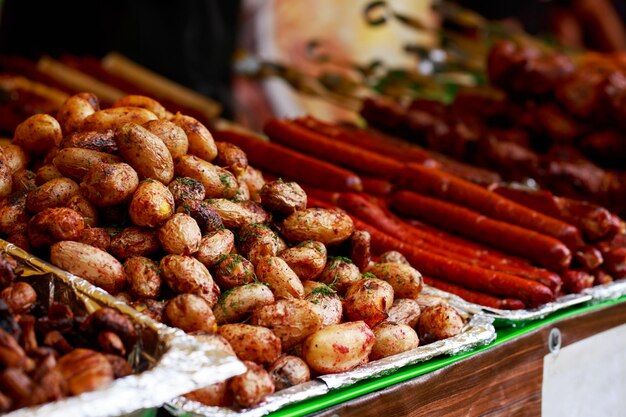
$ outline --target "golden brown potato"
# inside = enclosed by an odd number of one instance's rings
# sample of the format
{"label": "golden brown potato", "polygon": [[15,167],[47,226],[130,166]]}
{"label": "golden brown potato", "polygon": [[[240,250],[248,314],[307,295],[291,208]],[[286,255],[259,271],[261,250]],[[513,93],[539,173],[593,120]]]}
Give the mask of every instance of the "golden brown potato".
{"label": "golden brown potato", "polygon": [[74,210],[79,213],[83,217],[85,225],[89,227],[95,227],[98,223],[98,213],[96,208],[85,198],[82,195],[78,194],[71,197],[66,203],[66,207]]}
{"label": "golden brown potato", "polygon": [[272,330],[281,341],[283,349],[287,350],[301,343],[306,337],[320,329],[322,326],[322,320],[316,313],[311,304],[306,301],[292,298],[277,300],[275,303],[263,306],[254,311],[250,319],[250,323],[256,325],[265,327]]}
{"label": "golden brown potato", "polygon": [[89,201],[96,206],[101,207],[114,206],[122,203],[129,199],[136,190],[139,184],[139,179],[137,174],[131,166],[125,163],[116,163],[112,164],[102,163],[91,168],[84,177],[80,185],[81,194]]}
{"label": "golden brown potato", "polygon": [[330,286],[338,292],[338,294],[343,295],[351,285],[358,281],[362,278],[358,268],[352,262],[349,258],[341,257],[331,257],[327,263],[318,280],[323,283]]}
{"label": "golden brown potato", "polygon": [[223,227],[223,223],[221,218],[215,209],[210,206],[206,201],[196,200],[183,200],[178,207],[176,211],[178,213],[183,213],[188,215],[194,219],[200,228],[203,235],[209,233],[211,233]]}
{"label": "golden brown potato", "polygon": [[292,271],[283,259],[276,257],[264,257],[259,260],[256,266],[256,274],[259,281],[268,284],[276,298],[295,298],[302,299],[304,296],[304,290],[301,282],[297,275]]}
{"label": "golden brown potato", "polygon": [[78,184],[69,178],[62,177],[50,180],[35,190],[29,192],[26,197],[26,208],[33,213],[37,213],[48,208],[61,207],[65,206],[70,198],[79,193],[79,188]]}
{"label": "golden brown potato", "polygon": [[207,268],[194,258],[180,255],[168,255],[161,259],[160,266],[162,277],[171,289],[175,292],[180,294],[185,293],[200,295],[207,299],[211,305],[214,305],[219,294],[215,293],[213,279]]}
{"label": "golden brown potato", "polygon": [[256,279],[253,264],[242,256],[237,254],[227,254],[221,258],[215,266],[213,272],[214,278],[221,288],[231,289],[238,286],[251,283]]}
{"label": "golden brown potato", "polygon": [[177,176],[188,177],[192,178],[200,182],[205,187],[205,198],[230,198],[234,197],[238,189],[238,185],[234,175],[222,168],[193,155],[185,155],[178,158],[175,165],[175,172]]}
{"label": "golden brown potato", "polygon": [[210,132],[202,123],[192,117],[177,113],[170,121],[182,128],[187,136],[189,144],[188,151],[189,154],[194,155],[208,162],[213,161],[217,155],[217,148]]}
{"label": "golden brown potato", "polygon": [[279,255],[298,276],[302,280],[314,280],[320,275],[326,266],[327,252],[326,248],[323,243],[309,240],[302,243],[294,247],[282,251]]}
{"label": "golden brown potato", "polygon": [[266,397],[274,392],[274,387],[273,380],[265,369],[259,365],[249,361],[243,361],[247,368],[246,372],[229,380],[228,387],[232,394],[234,403],[241,407],[252,407],[262,402]]}
{"label": "golden brown potato", "polygon": [[35,114],[24,121],[16,127],[12,143],[19,146],[24,150],[30,154],[39,155],[43,155],[60,142],[63,136],[59,122],[53,117],[47,114]]}
{"label": "golden brown potato", "polygon": [[228,341],[234,350],[238,358],[245,361],[252,361],[261,364],[268,365],[275,361],[279,356],[281,352],[281,340],[269,329],[264,327],[246,324],[226,324],[219,327],[218,333]]}
{"label": "golden brown potato", "polygon": [[188,139],[183,129],[168,120],[154,120],[147,123],[143,127],[161,139],[169,151],[173,159],[180,157],[187,154],[189,144]]}
{"label": "golden brown potato", "polygon": [[174,214],[174,199],[167,187],[158,181],[150,179],[146,179],[140,183],[133,195],[129,207],[129,215],[132,222],[138,226],[149,227],[158,227]]}
{"label": "golden brown potato", "polygon": [[413,299],[402,298],[400,299],[396,299],[388,312],[388,318],[383,322],[389,322],[401,324],[405,324],[412,328],[415,328],[418,322],[421,311],[419,304]]}
{"label": "golden brown potato", "polygon": [[371,236],[369,232],[362,230],[355,230],[350,239],[350,258],[352,261],[360,271],[364,272],[369,265],[371,260],[371,253],[370,249],[371,241]]}
{"label": "golden brown potato", "polygon": [[262,173],[258,170],[248,166],[246,170],[239,179],[241,182],[245,183],[249,191],[250,197],[251,200],[257,203],[261,203],[260,192],[265,183]]}
{"label": "golden brown potato", "polygon": [[110,252],[119,259],[125,259],[134,256],[150,256],[158,252],[161,248],[157,233],[155,230],[132,226],[124,229],[111,238]]}
{"label": "golden brown potato", "polygon": [[126,284],[126,280],[123,267],[114,257],[103,251],[94,247],[77,242],[69,241],[62,241],[52,244],[50,252],[50,260],[52,264],[58,267],[85,279],[97,286],[102,288],[112,294],[114,294],[122,290]]}
{"label": "golden brown potato", "polygon": [[279,237],[274,231],[270,229],[268,225],[255,223],[250,223],[241,227],[238,234],[238,248],[239,252],[252,262],[255,266],[261,258],[267,256],[276,256],[279,248]]}
{"label": "golden brown potato", "polygon": [[140,299],[127,303],[136,310],[143,314],[144,314],[158,322],[163,322],[164,320],[163,315],[164,317],[165,302],[158,301],[151,299]]}
{"label": "golden brown potato", "polygon": [[225,199],[212,199],[207,201],[218,213],[222,219],[224,226],[230,229],[239,229],[246,224],[257,223],[266,223],[269,219],[269,215],[261,206],[251,201],[233,201]]}
{"label": "golden brown potato", "polygon": [[367,363],[368,358],[375,341],[374,332],[362,321],[356,321],[329,326],[322,329],[308,337],[303,344],[302,357],[311,369],[321,374],[327,374],[345,372],[350,370],[361,364]]}
{"label": "golden brown potato", "polygon": [[336,209],[311,208],[299,211],[290,215],[283,221],[281,229],[284,236],[288,241],[295,242],[300,242],[311,239],[321,242],[326,245],[330,245],[339,243],[350,237],[354,230],[354,226],[351,218],[343,211]]}
{"label": "golden brown potato", "polygon": [[13,185],[12,187],[13,177],[10,168],[4,155],[3,151],[0,150],[0,198],[8,196],[12,191]]}
{"label": "golden brown potato", "polygon": [[198,340],[205,344],[209,345],[212,349],[226,353],[232,356],[236,356],[235,352],[229,342],[225,338],[214,332],[200,331],[190,332],[193,337]]}
{"label": "golden brown potato", "polygon": [[234,247],[234,235],[229,229],[219,229],[201,239],[199,248],[194,256],[204,265],[208,268],[212,268],[222,257],[230,253]]}
{"label": "golden brown potato", "polygon": [[158,236],[162,246],[165,251],[172,254],[185,255],[191,255],[198,251],[202,237],[201,231],[195,220],[191,217],[182,213],[176,213],[168,219],[158,231]]}
{"label": "golden brown potato", "polygon": [[93,246],[104,251],[108,251],[110,247],[111,243],[111,238],[109,233],[106,229],[102,228],[84,228],[81,232],[78,238],[79,242]]}
{"label": "golden brown potato", "polygon": [[390,251],[383,253],[379,258],[379,263],[393,263],[406,265],[410,265],[408,261],[406,259],[400,252],[394,251]]}
{"label": "golden brown potato", "polygon": [[214,164],[227,169],[237,177],[241,176],[246,171],[248,164],[247,156],[243,150],[237,146],[231,143],[216,141],[215,143],[218,151],[217,156],[213,162]]}
{"label": "golden brown potato", "polygon": [[97,111],[84,119],[82,127],[82,130],[100,130],[115,129],[129,123],[141,125],[153,120],[159,119],[156,115],[150,111],[139,107],[116,107]]}
{"label": "golden brown potato", "polygon": [[2,152],[4,155],[5,160],[10,170],[11,174],[14,174],[18,171],[26,168],[30,160],[29,156],[23,148],[15,144],[9,143],[1,145]]}
{"label": "golden brown potato", "polygon": [[157,263],[145,257],[137,256],[133,256],[125,260],[124,267],[128,286],[128,290],[134,297],[155,299],[159,297],[161,289],[162,281],[160,276],[159,267]]}
{"label": "golden brown potato", "polygon": [[103,354],[89,349],[77,348],[59,359],[55,368],[60,371],[69,391],[72,395],[77,395],[104,387],[113,381],[113,370],[109,362]]}
{"label": "golden brown potato", "polygon": [[341,299],[333,289],[322,283],[313,281],[304,281],[303,285],[305,292],[305,300],[311,303],[314,310],[322,320],[322,326],[327,326],[340,323],[343,312]]}
{"label": "golden brown potato", "polygon": [[428,295],[420,293],[416,300],[419,306],[422,311],[426,308],[431,306],[435,306],[441,304],[447,304],[447,301],[441,297],[432,295]]}
{"label": "golden brown potato", "polygon": [[186,332],[201,331],[215,331],[217,327],[211,306],[207,300],[200,296],[192,294],[180,294],[168,301],[165,308],[165,315],[169,323],[173,326],[181,329]]}
{"label": "golden brown potato", "polygon": [[0,201],[0,233],[7,235],[17,233],[21,233],[25,232],[30,217],[26,209],[26,194],[22,192],[18,192],[6,197]]}
{"label": "golden brown potato", "polygon": [[408,298],[415,299],[421,291],[423,286],[423,282],[421,274],[415,269],[408,265],[397,263],[377,263],[369,267],[368,272],[372,273],[378,278],[390,283],[393,288],[395,297],[402,298]]}
{"label": "golden brown potato", "polygon": [[405,324],[382,322],[373,329],[375,336],[375,342],[369,357],[370,360],[377,360],[416,348],[419,344],[419,339],[416,332],[412,328]]}
{"label": "golden brown potato", "polygon": [[91,168],[101,163],[109,163],[109,164],[121,162],[119,157],[105,153],[81,148],[66,148],[61,150],[53,157],[53,163],[63,175],[80,182]]}
{"label": "golden brown potato", "polygon": [[39,168],[36,172],[36,184],[41,185],[53,179],[59,178],[63,177],[59,170],[52,164],[46,164]]}
{"label": "golden brown potato", "polygon": [[204,187],[200,181],[190,177],[182,177],[178,176],[167,186],[175,199],[176,206],[180,205],[185,200],[204,200],[206,192]]}
{"label": "golden brown potato", "polygon": [[420,341],[426,344],[445,339],[455,336],[461,333],[465,325],[464,321],[457,311],[452,307],[446,304],[440,304],[434,306],[428,307],[423,310],[418,321],[418,332]]}
{"label": "golden brown potato", "polygon": [[260,192],[261,203],[268,211],[282,215],[288,216],[296,211],[306,209],[307,203],[307,196],[303,189],[295,182],[285,182],[280,179],[278,180],[269,182],[264,185]]}
{"label": "golden brown potato", "polygon": [[250,192],[248,187],[246,183],[242,181],[238,181],[238,188],[233,200],[239,201],[243,201],[250,200],[251,198]]}
{"label": "golden brown potato", "polygon": [[347,291],[343,303],[343,308],[346,318],[352,321],[363,320],[368,326],[373,327],[388,317],[387,313],[393,303],[394,294],[392,286],[385,281],[375,278],[363,278],[350,286]]}
{"label": "golden brown potato", "polygon": [[66,208],[50,208],[41,211],[32,218],[28,224],[28,236],[31,247],[38,248],[46,247],[55,242],[66,240],[78,240],[84,227],[84,222],[81,215],[73,210]]}
{"label": "golden brown potato", "polygon": [[216,320],[218,324],[232,323],[241,321],[258,308],[273,303],[274,299],[273,293],[266,285],[258,283],[250,283],[233,288],[223,293],[213,309]]}
{"label": "golden brown potato", "polygon": [[12,175],[12,188],[13,192],[27,192],[33,190],[37,188],[36,181],[36,174],[29,170],[25,169],[21,169]]}
{"label": "golden brown potato", "polygon": [[123,107],[137,107],[146,109],[155,114],[159,118],[164,118],[166,115],[166,110],[160,103],[153,99],[149,97],[141,95],[127,95],[115,101],[111,106],[112,108]]}
{"label": "golden brown potato", "polygon": [[183,395],[187,399],[198,402],[206,406],[226,407],[231,405],[232,399],[228,390],[228,381],[224,381],[215,383],[208,386]]}
{"label": "golden brown potato", "polygon": [[12,313],[16,315],[25,313],[37,302],[37,294],[30,284],[23,282],[16,282],[11,285],[3,289],[0,293],[0,299],[6,303]]}
{"label": "golden brown potato", "polygon": [[80,148],[92,150],[105,153],[116,153],[118,150],[117,144],[115,143],[113,130],[109,129],[102,131],[85,131],[75,132],[65,136],[59,144],[59,149],[70,148]]}
{"label": "golden brown potato", "polygon": [[66,135],[82,128],[84,120],[89,116],[99,110],[99,102],[97,97],[91,93],[79,93],[68,98],[59,109],[56,116],[62,128],[63,133]]}
{"label": "golden brown potato", "polygon": [[276,391],[284,389],[310,381],[310,371],[308,365],[301,358],[294,356],[287,355],[279,358],[270,366],[268,370],[274,382]]}
{"label": "golden brown potato", "polygon": [[132,123],[121,125],[121,126],[115,130],[115,140],[120,153],[126,162],[133,167],[141,179],[147,178],[151,178],[159,181],[166,185],[170,183],[174,175],[174,164],[173,159],[169,151],[161,139],[140,125]]}

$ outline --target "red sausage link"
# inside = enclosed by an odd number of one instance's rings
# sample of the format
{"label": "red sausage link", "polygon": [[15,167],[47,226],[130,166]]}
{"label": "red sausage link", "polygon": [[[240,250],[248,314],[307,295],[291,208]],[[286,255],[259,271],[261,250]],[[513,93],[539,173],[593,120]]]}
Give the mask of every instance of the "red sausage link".
{"label": "red sausage link", "polygon": [[513,310],[525,308],[525,305],[521,300],[512,298],[500,298],[479,292],[470,290],[441,280],[429,277],[423,276],[423,279],[426,284],[458,296],[469,302],[492,308]]}

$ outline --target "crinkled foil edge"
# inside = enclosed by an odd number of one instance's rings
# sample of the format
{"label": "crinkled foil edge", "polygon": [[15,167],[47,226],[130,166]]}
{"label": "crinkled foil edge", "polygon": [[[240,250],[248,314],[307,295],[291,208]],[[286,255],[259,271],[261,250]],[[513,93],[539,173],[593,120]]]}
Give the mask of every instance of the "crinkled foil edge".
{"label": "crinkled foil edge", "polygon": [[53,266],[10,243],[0,239],[0,251],[13,256],[27,271],[28,275],[40,275],[52,274],[75,291],[92,300],[94,304],[115,308],[132,319],[136,324],[155,330],[164,352],[152,369],[116,380],[105,388],[43,405],[19,409],[3,416],[10,417],[104,417],[117,416],[141,409],[157,407],[177,396],[188,392],[229,378],[245,372],[245,365],[234,356],[226,354],[185,334],[180,330],[168,327],[138,312],[126,304],[91,284],[85,280]]}

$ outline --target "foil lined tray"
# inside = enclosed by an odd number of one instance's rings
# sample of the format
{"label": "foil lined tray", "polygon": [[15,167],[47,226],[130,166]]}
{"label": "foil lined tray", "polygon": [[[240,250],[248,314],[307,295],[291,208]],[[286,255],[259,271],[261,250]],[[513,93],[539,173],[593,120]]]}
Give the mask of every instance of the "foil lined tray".
{"label": "foil lined tray", "polygon": [[166,408],[175,415],[209,416],[218,417],[260,417],[277,410],[286,405],[323,395],[333,389],[346,387],[363,380],[390,374],[405,366],[423,362],[440,355],[452,355],[471,350],[491,342],[496,338],[495,328],[492,324],[493,318],[482,315],[474,315],[459,335],[451,338],[415,348],[409,351],[368,363],[345,373],[323,375],[309,382],[280,391],[266,398],[265,402],[254,408],[237,410],[224,407],[210,407],[179,397],[167,404]]}
{"label": "foil lined tray", "polygon": [[5,241],[0,239],[0,251],[12,256],[19,264],[20,277],[32,284],[38,294],[38,299],[66,303],[75,313],[88,314],[104,306],[113,308],[128,316],[134,322],[138,336],[138,341],[134,350],[129,356],[129,362],[137,373],[115,380],[105,388],[65,399],[37,406],[21,408],[3,416],[8,417],[99,417],[120,416],[140,409],[157,407],[177,396],[245,372],[245,366],[234,356],[225,354],[177,329],[166,326],[142,314],[81,278],[53,266]]}

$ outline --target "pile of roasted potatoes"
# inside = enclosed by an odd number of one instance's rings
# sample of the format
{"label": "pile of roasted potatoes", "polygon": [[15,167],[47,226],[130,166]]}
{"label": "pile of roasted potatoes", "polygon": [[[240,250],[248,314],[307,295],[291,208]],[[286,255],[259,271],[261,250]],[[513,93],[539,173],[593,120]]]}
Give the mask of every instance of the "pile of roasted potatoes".
{"label": "pile of roasted potatoes", "polygon": [[13,139],[0,143],[0,232],[7,240],[100,287],[156,319],[200,337],[236,355],[248,365],[246,374],[187,395],[207,405],[251,407],[273,392],[309,380],[312,375],[343,372],[364,363],[458,334],[465,322],[451,306],[420,297],[423,277],[398,254],[384,254],[377,264],[371,261],[368,232],[355,230],[351,218],[340,209],[307,208],[307,195],[298,184],[281,180],[265,182],[262,173],[249,166],[244,151],[230,143],[216,142],[207,128],[192,117],[168,112],[155,100],[142,96],[127,96],[102,110],[95,95],[83,93],[70,97],[53,117],[44,113],[30,117],[16,128]]}

